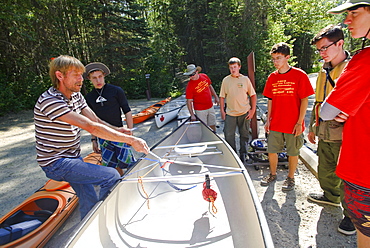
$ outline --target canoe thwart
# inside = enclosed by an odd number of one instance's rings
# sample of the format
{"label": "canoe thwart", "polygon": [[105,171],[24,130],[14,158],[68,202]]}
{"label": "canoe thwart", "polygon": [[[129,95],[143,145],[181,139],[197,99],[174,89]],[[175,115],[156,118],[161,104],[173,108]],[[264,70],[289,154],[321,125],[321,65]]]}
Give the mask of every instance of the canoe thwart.
{"label": "canoe thwart", "polygon": [[183,147],[189,147],[209,145],[223,144],[223,142],[221,141],[211,141],[207,142],[200,142],[196,143],[180,144],[174,145],[162,146],[158,146],[154,148],[156,149],[165,149]]}
{"label": "canoe thwart", "polygon": [[183,156],[190,157],[206,156],[208,155],[220,155],[223,153],[220,151],[215,151],[211,152],[196,153],[186,154],[179,154],[171,155],[167,155],[166,158],[172,158],[185,157]]}

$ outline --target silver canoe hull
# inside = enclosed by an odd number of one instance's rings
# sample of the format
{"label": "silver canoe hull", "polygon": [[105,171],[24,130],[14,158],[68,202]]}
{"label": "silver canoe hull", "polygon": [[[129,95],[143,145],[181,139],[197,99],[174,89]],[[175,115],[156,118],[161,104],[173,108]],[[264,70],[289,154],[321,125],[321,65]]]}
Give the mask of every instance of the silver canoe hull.
{"label": "silver canoe hull", "polygon": [[[215,134],[201,122],[192,123],[186,122],[152,148],[151,153],[145,156],[129,171],[127,176],[115,187],[105,200],[98,203],[83,220],[65,246],[72,247],[220,247],[274,247],[264,214],[251,180],[243,164],[225,141]],[[206,173],[211,179],[211,188],[218,194],[213,207],[210,202],[203,199],[202,192]]]}

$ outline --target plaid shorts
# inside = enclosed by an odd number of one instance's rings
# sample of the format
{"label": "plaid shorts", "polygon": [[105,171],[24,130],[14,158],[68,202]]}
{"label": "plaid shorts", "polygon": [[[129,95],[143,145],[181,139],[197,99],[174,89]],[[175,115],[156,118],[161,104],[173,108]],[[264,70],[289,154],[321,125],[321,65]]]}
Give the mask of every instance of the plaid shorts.
{"label": "plaid shorts", "polygon": [[359,231],[366,236],[370,237],[370,189],[366,188],[344,181],[344,188],[345,202],[348,208],[348,214],[356,228]]}
{"label": "plaid shorts", "polygon": [[115,168],[118,167],[122,169],[127,168],[133,165],[136,161],[134,156],[131,150],[131,146],[125,143],[116,142],[105,140],[100,138],[98,139],[101,151],[102,161],[102,165]]}

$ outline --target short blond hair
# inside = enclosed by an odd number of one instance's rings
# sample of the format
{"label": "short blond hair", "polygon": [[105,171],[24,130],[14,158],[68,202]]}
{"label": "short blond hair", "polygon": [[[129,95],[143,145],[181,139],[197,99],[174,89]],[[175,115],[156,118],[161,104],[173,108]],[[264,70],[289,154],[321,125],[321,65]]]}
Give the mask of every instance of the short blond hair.
{"label": "short blond hair", "polygon": [[52,83],[53,87],[57,89],[59,88],[59,80],[56,76],[56,71],[59,71],[62,72],[64,76],[65,74],[69,69],[74,68],[83,72],[85,71],[85,67],[84,66],[78,59],[71,56],[65,55],[60,55],[60,56],[52,60],[49,65],[49,73]]}

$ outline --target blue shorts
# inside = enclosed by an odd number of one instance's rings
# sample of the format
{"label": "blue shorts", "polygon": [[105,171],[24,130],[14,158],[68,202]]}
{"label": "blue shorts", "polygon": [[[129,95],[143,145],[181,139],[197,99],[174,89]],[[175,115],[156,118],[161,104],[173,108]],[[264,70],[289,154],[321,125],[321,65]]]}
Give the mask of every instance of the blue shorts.
{"label": "blue shorts", "polygon": [[131,146],[125,143],[117,142],[110,141],[99,138],[99,143],[101,151],[102,161],[102,165],[114,168],[118,167],[122,169],[132,166],[136,161],[134,156],[131,150]]}

